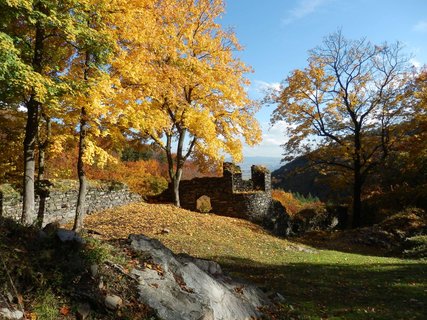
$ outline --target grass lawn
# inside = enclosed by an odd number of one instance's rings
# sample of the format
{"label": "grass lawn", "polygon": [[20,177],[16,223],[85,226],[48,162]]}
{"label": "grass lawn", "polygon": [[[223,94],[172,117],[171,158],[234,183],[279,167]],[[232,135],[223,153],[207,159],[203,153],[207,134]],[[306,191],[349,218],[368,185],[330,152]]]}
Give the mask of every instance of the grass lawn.
{"label": "grass lawn", "polygon": [[317,249],[294,241],[277,238],[256,225],[247,221],[208,214],[202,214],[179,209],[169,205],[157,205],[141,203],[110,210],[89,216],[85,220],[85,228],[98,231],[104,239],[113,241],[125,238],[131,233],[142,234],[159,239],[176,253],[183,252],[199,257],[218,261],[225,270],[235,276],[249,280],[268,290],[277,291],[287,299],[283,306],[283,319],[425,319],[427,306],[427,261],[408,260],[372,255],[372,248],[367,248],[365,255],[359,246],[356,253]]}

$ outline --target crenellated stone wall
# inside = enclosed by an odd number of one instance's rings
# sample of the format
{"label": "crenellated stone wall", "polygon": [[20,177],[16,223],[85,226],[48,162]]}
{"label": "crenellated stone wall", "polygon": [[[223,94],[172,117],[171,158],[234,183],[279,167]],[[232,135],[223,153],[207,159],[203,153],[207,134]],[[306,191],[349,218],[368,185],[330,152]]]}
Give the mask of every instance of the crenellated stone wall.
{"label": "crenellated stone wall", "polygon": [[[182,180],[180,184],[180,201],[183,208],[196,211],[197,199],[204,195],[210,198],[212,213],[228,216],[246,219],[257,222],[263,222],[271,209],[272,198],[271,195],[271,174],[266,168],[259,166],[252,166],[251,171],[251,179],[243,181],[241,172],[239,167],[231,163],[224,163],[223,168],[223,177],[213,177],[195,178],[191,180]],[[170,184],[168,189],[158,197],[153,198],[158,201],[172,201],[173,188]]]}
{"label": "crenellated stone wall", "polygon": [[[64,223],[74,221],[78,192],[77,188],[67,190],[47,190],[36,196],[36,216],[34,220],[39,219],[42,226],[52,222],[57,222]],[[89,185],[86,198],[86,213],[88,214],[110,208],[142,200],[138,194],[133,193],[128,190],[127,186],[115,184],[114,186],[106,185],[93,187]],[[19,220],[22,214],[22,196],[16,193],[5,193],[0,190],[0,216]]]}

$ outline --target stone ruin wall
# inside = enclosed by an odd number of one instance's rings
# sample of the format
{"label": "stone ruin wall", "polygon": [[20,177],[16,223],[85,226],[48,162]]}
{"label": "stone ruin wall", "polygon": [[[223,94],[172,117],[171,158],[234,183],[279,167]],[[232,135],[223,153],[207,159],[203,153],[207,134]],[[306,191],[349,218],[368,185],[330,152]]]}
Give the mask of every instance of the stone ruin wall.
{"label": "stone ruin wall", "polygon": [[[42,222],[42,226],[52,222],[66,223],[74,220],[76,209],[78,190],[69,190],[67,191],[51,191],[43,197],[37,196],[35,210],[39,217],[43,216]],[[121,188],[113,189],[106,187],[89,187],[86,196],[86,213],[88,214],[106,209],[115,207],[142,200],[141,196],[130,192],[126,186],[121,186]],[[19,221],[22,214],[22,196],[8,196],[0,192],[0,216],[13,219]]]}
{"label": "stone ruin wall", "polygon": [[[216,214],[239,218],[247,219],[256,222],[262,222],[268,214],[271,207],[272,200],[271,195],[271,175],[269,171],[262,167],[258,166],[251,166],[251,180],[243,180],[241,172],[239,167],[230,163],[224,163],[223,170],[223,177],[213,177],[195,178],[191,180],[182,180],[180,184],[180,201],[183,208],[197,212],[196,204],[198,199],[202,196],[206,196],[210,198],[212,208],[211,212]],[[158,199],[162,201],[172,201],[172,184]]]}
{"label": "stone ruin wall", "polygon": [[[272,204],[271,191],[271,176],[269,171],[262,167],[252,166],[251,180],[243,180],[239,167],[229,163],[224,163],[223,177],[211,177],[197,178],[190,180],[182,180],[180,184],[180,198],[182,207],[189,210],[197,211],[196,203],[199,198],[204,195],[210,198],[213,213],[233,217],[246,219],[257,222],[262,222],[268,214]],[[73,189],[66,191],[51,190],[44,197],[36,196],[36,215],[43,216],[42,225],[57,221],[64,223],[74,221],[78,191]],[[89,187],[86,198],[86,210],[87,214],[142,200],[141,196],[130,192],[126,186],[112,189],[104,187]],[[10,196],[0,192],[0,216],[19,220],[22,214],[22,196]],[[172,185],[166,191],[154,200],[172,202]]]}

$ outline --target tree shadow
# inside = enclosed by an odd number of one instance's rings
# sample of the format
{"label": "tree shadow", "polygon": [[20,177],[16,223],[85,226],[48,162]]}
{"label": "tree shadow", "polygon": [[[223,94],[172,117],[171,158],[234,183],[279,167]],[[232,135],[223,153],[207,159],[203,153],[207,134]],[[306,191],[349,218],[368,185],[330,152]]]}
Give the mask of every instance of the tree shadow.
{"label": "tree shadow", "polygon": [[367,256],[386,257],[401,257],[401,252],[398,245],[389,241],[390,240],[381,238],[377,235],[365,230],[361,232],[361,229],[353,229],[351,230],[325,231],[312,231],[300,236],[290,237],[287,240],[297,243],[303,244],[321,250],[330,250],[354,254],[358,254]]}
{"label": "tree shadow", "polygon": [[[10,219],[0,218],[0,254],[5,262],[7,270],[0,264],[0,283],[4,282],[5,286],[0,287],[0,293],[7,297],[7,292],[1,292],[5,290],[14,295],[9,279],[11,279],[18,292],[25,300],[26,309],[34,307],[36,301],[47,292],[51,292],[53,296],[57,298],[58,303],[66,304],[75,312],[79,304],[89,304],[93,317],[103,319],[128,319],[127,309],[121,314],[110,311],[103,305],[106,294],[118,294],[126,301],[137,304],[137,292],[131,296],[127,293],[118,292],[123,286],[127,285],[124,280],[117,281],[124,275],[117,275],[114,269],[105,265],[99,259],[104,253],[98,250],[90,243],[86,239],[82,242],[74,241],[61,242],[57,237],[55,232],[42,233],[36,228],[23,226]],[[142,310],[142,314],[148,315],[147,309]],[[93,271],[92,265],[96,265],[96,272]],[[61,317],[57,308],[58,317]]]}
{"label": "tree shadow", "polygon": [[325,319],[329,318],[340,319],[425,319],[425,307],[427,303],[427,272],[426,263],[418,262],[380,264],[373,262],[369,265],[353,265],[344,263],[340,264],[316,263],[292,263],[280,265],[261,264],[250,260],[228,256],[218,258],[223,268],[234,276],[240,277],[255,283],[266,290],[272,290],[284,296],[287,304],[294,306],[304,317]]}

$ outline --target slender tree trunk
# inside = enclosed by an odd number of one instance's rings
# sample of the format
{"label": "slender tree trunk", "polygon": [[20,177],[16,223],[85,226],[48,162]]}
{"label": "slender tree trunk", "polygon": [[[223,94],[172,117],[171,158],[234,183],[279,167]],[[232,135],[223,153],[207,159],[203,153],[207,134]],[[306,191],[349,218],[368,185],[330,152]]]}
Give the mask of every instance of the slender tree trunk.
{"label": "slender tree trunk", "polygon": [[360,132],[356,126],[355,136],[354,139],[355,145],[354,164],[354,170],[353,193],[353,219],[352,226],[355,228],[359,227],[361,223],[361,195],[362,187],[363,181],[362,183],[361,166],[361,159],[360,155],[361,151],[361,141]]}
{"label": "slender tree trunk", "polygon": [[174,176],[173,183],[173,189],[174,205],[178,207],[180,207],[180,201],[179,188],[180,180],[179,180],[175,177]]}
{"label": "slender tree trunk", "polygon": [[34,183],[35,171],[35,150],[38,125],[38,116],[39,104],[32,95],[27,105],[27,119],[24,143],[24,168],[23,191],[23,209],[21,219],[21,223],[25,225],[32,224],[35,218],[35,187]]}
{"label": "slender tree trunk", "polygon": [[39,141],[39,148],[38,169],[38,176],[37,180],[40,181],[44,179],[45,167],[46,167],[45,163],[46,157],[46,151],[49,146],[50,142],[51,130],[51,123],[50,118],[45,115],[42,114],[42,117],[45,119],[46,123],[46,136],[44,141],[43,142]]}
{"label": "slender tree trunk", "polygon": [[183,147],[185,138],[187,131],[186,129],[178,128],[179,132],[179,136],[178,141],[176,159],[176,165],[175,174],[173,178],[174,196],[174,202],[177,207],[181,207],[180,200],[179,187],[182,175],[183,168],[185,160],[185,158],[183,155]]}
{"label": "slender tree trunk", "polygon": [[81,112],[79,143],[78,161],[77,166],[79,182],[79,188],[75,219],[73,229],[74,231],[78,232],[82,229],[83,225],[83,219],[85,211],[86,199],[87,183],[83,158],[86,148],[87,123],[86,119],[87,115],[84,107],[82,107]]}
{"label": "slender tree trunk", "polygon": [[[78,159],[77,168],[79,183],[79,189],[77,202],[75,219],[73,227],[74,231],[78,232],[82,229],[83,225],[83,220],[85,212],[86,201],[87,183],[83,158],[86,151],[86,138],[88,130],[87,124],[88,120],[87,116],[87,112],[84,106],[81,108],[80,121],[79,144]],[[90,60],[90,54],[87,49],[85,55],[85,60],[84,75],[83,77],[85,81],[88,81],[89,66]]]}
{"label": "slender tree trunk", "polygon": [[[38,175],[37,180],[40,181],[44,179],[45,165],[45,158],[46,154],[45,149],[41,146],[39,146],[39,150],[38,167]],[[43,148],[40,148],[41,147]]]}
{"label": "slender tree trunk", "polygon": [[355,167],[354,175],[353,196],[353,222],[352,224],[354,228],[360,227],[361,223],[361,200],[362,182],[360,169],[360,165],[359,163],[359,168]]}
{"label": "slender tree trunk", "polygon": [[[24,153],[24,166],[23,189],[23,209],[21,219],[21,223],[27,225],[32,223],[35,218],[35,188],[34,184],[35,172],[35,151],[38,128],[38,117],[40,106],[40,102],[37,101],[35,93],[33,93],[26,104],[27,110],[27,120],[25,132],[25,136],[23,145]],[[42,69],[43,46],[44,32],[43,28],[38,22],[36,26],[34,53],[32,64],[35,72],[41,73]]]}

